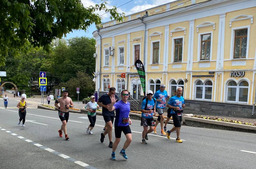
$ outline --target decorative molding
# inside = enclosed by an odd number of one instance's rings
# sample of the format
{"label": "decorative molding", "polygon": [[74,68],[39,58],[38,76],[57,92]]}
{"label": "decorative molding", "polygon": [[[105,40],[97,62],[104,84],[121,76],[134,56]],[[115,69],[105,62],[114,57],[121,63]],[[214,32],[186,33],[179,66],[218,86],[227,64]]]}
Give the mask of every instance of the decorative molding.
{"label": "decorative molding", "polygon": [[132,40],[133,42],[136,41],[141,41],[142,39],[142,37],[139,37],[135,38]]}
{"label": "decorative molding", "polygon": [[161,36],[159,37],[161,38],[162,33],[158,31],[154,32],[153,33],[149,35],[151,41],[151,37],[157,36]]}
{"label": "decorative molding", "polygon": [[211,64],[209,63],[199,63],[199,67],[201,68],[205,68],[210,67]]}
{"label": "decorative molding", "polygon": [[205,21],[207,22],[204,22],[199,25],[197,25],[197,34],[199,32],[199,28],[207,27],[212,26],[213,26],[214,31],[215,29],[216,24],[215,23],[210,21]]}
{"label": "decorative molding", "polygon": [[250,19],[251,20],[251,24],[253,24],[253,16],[251,15],[240,15],[236,17],[231,19],[229,23],[229,27],[232,27],[232,23],[238,21]]}
{"label": "decorative molding", "polygon": [[178,32],[183,32],[184,30],[184,35],[186,35],[186,28],[184,27],[176,27],[176,28],[170,31],[171,35],[171,37],[173,33]]}
{"label": "decorative molding", "polygon": [[246,61],[232,61],[232,66],[246,66]]}
{"label": "decorative molding", "polygon": [[172,68],[182,68],[182,64],[174,64],[176,65],[172,65]]}
{"label": "decorative molding", "polygon": [[118,41],[118,44],[125,43],[125,40],[121,40],[123,41]]}
{"label": "decorative molding", "polygon": [[111,45],[110,43],[106,43],[102,45],[105,47],[107,47]]}

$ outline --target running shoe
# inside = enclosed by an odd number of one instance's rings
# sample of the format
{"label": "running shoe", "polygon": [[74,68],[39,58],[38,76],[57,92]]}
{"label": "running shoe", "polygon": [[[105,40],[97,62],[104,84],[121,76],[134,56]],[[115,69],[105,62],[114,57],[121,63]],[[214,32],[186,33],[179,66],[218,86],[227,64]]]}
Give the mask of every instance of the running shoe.
{"label": "running shoe", "polygon": [[112,160],[116,160],[115,153],[116,152],[112,152],[111,157]]}
{"label": "running shoe", "polygon": [[87,134],[89,134],[90,130],[91,129],[87,128],[86,133]]}
{"label": "running shoe", "polygon": [[177,138],[176,141],[178,143],[182,143],[183,141],[179,138]]}
{"label": "running shoe", "polygon": [[170,140],[170,135],[171,133],[169,129],[166,134],[168,140],[169,138]]}
{"label": "running shoe", "polygon": [[161,130],[161,135],[164,136],[167,134],[163,131],[165,130]]}
{"label": "running shoe", "polygon": [[126,151],[122,149],[120,152],[120,154],[124,157],[122,158],[128,159],[128,157],[125,152]]}
{"label": "running shoe", "polygon": [[103,143],[104,141],[105,136],[104,135],[102,132],[101,135],[100,142]]}
{"label": "running shoe", "polygon": [[148,140],[148,134],[145,135],[145,140]]}
{"label": "running shoe", "polygon": [[157,134],[156,127],[154,127],[154,132],[153,130],[154,134]]}
{"label": "running shoe", "polygon": [[113,142],[110,142],[108,147],[111,148],[113,147]]}
{"label": "running shoe", "polygon": [[91,131],[89,131],[89,134],[92,135],[94,133]]}
{"label": "running shoe", "polygon": [[62,131],[60,130],[58,130],[59,134],[59,137],[62,137]]}
{"label": "running shoe", "polygon": [[25,127],[25,124],[22,124],[22,127]]}
{"label": "running shoe", "polygon": [[165,125],[164,128],[165,133],[167,129]]}
{"label": "running shoe", "polygon": [[144,139],[142,139],[142,144],[147,144],[146,140]]}
{"label": "running shoe", "polygon": [[67,134],[65,136],[66,141],[67,140],[69,140],[69,138]]}
{"label": "running shoe", "polygon": [[20,122],[16,125],[20,126]]}

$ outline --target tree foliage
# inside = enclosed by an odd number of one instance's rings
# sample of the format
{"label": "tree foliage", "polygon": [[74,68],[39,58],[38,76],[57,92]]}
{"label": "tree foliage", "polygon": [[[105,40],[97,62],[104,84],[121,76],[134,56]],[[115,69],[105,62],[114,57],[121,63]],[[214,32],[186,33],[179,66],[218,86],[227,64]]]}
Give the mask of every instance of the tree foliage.
{"label": "tree foliage", "polygon": [[86,30],[93,22],[97,25],[101,23],[101,17],[95,12],[100,11],[110,12],[111,18],[121,21],[124,15],[117,13],[116,8],[109,9],[106,7],[106,3],[102,3],[92,6],[85,8],[80,0],[10,0],[0,0],[0,22],[1,20],[0,29],[0,66],[4,64],[6,56],[10,50],[20,50],[23,45],[28,41],[34,46],[44,46],[47,50],[49,46],[53,39],[60,38],[75,29],[81,29]]}

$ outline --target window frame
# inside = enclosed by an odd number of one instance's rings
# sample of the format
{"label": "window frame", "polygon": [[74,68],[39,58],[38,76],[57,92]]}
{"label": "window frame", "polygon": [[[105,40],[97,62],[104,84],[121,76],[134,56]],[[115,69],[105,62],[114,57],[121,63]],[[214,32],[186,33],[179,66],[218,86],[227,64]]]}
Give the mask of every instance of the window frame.
{"label": "window frame", "polygon": [[[170,96],[174,96],[174,94],[172,94],[172,87],[175,87],[175,91],[176,91],[178,87],[182,87],[183,88],[182,97],[184,94],[184,86],[185,83],[183,79],[178,79],[177,81],[174,79],[170,79],[169,82],[169,91],[168,89]],[[183,84],[183,85],[179,85],[179,81],[180,83],[182,80]],[[176,84],[170,84],[174,81]]]}
{"label": "window frame", "polygon": [[141,43],[134,43],[133,46],[133,65],[134,65],[136,61],[135,58],[135,46],[139,45],[140,46],[139,59],[140,61],[141,57]]}
{"label": "window frame", "polygon": [[[230,46],[231,44],[230,51],[230,60],[237,60],[244,59],[248,59],[249,50],[250,44],[249,45],[250,39],[250,25],[246,25],[248,26],[244,26],[232,28],[231,35],[231,41]],[[234,58],[235,41],[235,31],[241,29],[246,29],[247,27],[247,42],[246,57],[244,58]]]}
{"label": "window frame", "polygon": [[[212,80],[210,79],[205,79],[204,81],[201,79],[197,79],[196,81],[195,79],[194,86],[194,99],[197,100],[211,101],[213,100],[213,83],[214,84]],[[206,87],[211,87],[211,99],[206,99],[205,97],[206,89],[205,91]],[[197,87],[202,87],[202,98],[197,98],[196,94],[197,92]],[[212,84],[211,86],[209,85],[204,84],[207,82],[208,81],[210,81]],[[203,84],[201,85],[196,85],[197,81],[198,83],[200,80]]]}
{"label": "window frame", "polygon": [[[117,88],[116,92],[118,93],[122,93],[120,92],[119,91],[119,87],[118,86],[120,83],[121,87],[121,91],[126,89],[126,85],[125,80],[124,78],[118,78],[116,82],[117,82],[116,85],[116,90]],[[123,87],[124,84],[124,89]]]}
{"label": "window frame", "polygon": [[[150,59],[151,59],[150,63],[155,65],[160,64],[160,56],[161,50],[160,52],[161,45],[160,40],[155,40],[157,41],[151,41],[151,55]],[[153,55],[154,51],[153,47],[153,43],[155,43],[158,42],[159,44],[159,50],[158,55],[159,55],[158,59],[158,63],[153,63]]]}
{"label": "window frame", "polygon": [[[202,62],[207,61],[212,61],[212,57],[213,49],[212,51],[213,45],[213,33],[211,30],[210,32],[206,32],[200,33],[198,35],[198,50],[197,54],[198,52],[197,60]],[[201,36],[203,35],[207,35],[205,34],[210,34],[211,36],[211,40],[210,44],[211,42],[210,49],[210,56],[209,60],[201,60],[201,47],[202,41]]]}
{"label": "window frame", "polygon": [[[102,81],[103,81],[102,86],[102,91],[107,92],[108,92],[108,86],[110,86],[110,78],[103,78]],[[109,85],[107,85],[107,89],[106,91],[104,87],[105,83]],[[104,82],[104,80],[105,80],[105,81]]]}
{"label": "window frame", "polygon": [[[184,36],[179,36],[177,37],[173,37],[172,40],[172,50],[171,53],[172,51],[171,56],[171,63],[182,63],[184,58]],[[175,55],[175,40],[177,40],[178,39],[182,39],[182,57],[181,61],[176,61],[178,62],[173,61],[176,59],[174,59]]]}
{"label": "window frame", "polygon": [[[229,103],[235,103],[244,104],[248,104],[249,102],[250,86],[250,81],[247,79],[242,79],[237,82],[235,79],[229,79],[228,81],[227,79],[226,86],[226,92],[225,101]],[[248,89],[247,100],[246,102],[240,101],[239,100],[239,96],[241,87],[242,88],[246,88]],[[232,101],[228,100],[228,89],[230,88],[235,88],[236,90],[236,95],[235,99],[236,97],[235,101]],[[244,81],[248,83],[248,86],[246,87],[239,86],[241,82],[243,82]],[[234,81],[236,84],[236,86],[229,87],[228,84],[233,81]]]}
{"label": "window frame", "polygon": [[[104,48],[104,66],[106,67],[110,66],[110,53],[109,48]],[[106,51],[108,51],[108,66],[106,63],[106,58],[107,54],[106,56]]]}
{"label": "window frame", "polygon": [[[243,58],[242,55],[241,56],[240,54],[243,54],[242,53],[242,44],[241,46],[242,42],[242,38],[245,37],[248,39],[248,29],[244,28],[245,29],[240,29],[234,30],[234,42],[233,46],[234,44],[233,55],[233,59],[242,59],[246,58],[246,54]],[[237,58],[235,58],[236,42],[236,39],[239,38],[240,40],[240,45],[241,45],[239,49],[239,54],[239,57]],[[238,38],[236,35],[236,31],[243,30],[247,29],[245,30],[247,30],[247,35],[242,36],[238,36]],[[247,44],[246,46],[246,51],[247,49]]]}
{"label": "window frame", "polygon": [[[118,46],[118,66],[124,66],[125,64],[125,47],[123,46]],[[121,57],[120,53],[121,55],[120,50],[122,47],[123,49],[123,50],[124,63],[121,64],[120,61],[121,59]]]}

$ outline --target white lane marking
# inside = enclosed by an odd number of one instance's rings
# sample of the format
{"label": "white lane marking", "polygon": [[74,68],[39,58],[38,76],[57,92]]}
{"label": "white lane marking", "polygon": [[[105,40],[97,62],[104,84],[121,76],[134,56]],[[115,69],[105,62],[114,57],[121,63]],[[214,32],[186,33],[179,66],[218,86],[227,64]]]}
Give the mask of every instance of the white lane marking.
{"label": "white lane marking", "polygon": [[242,152],[253,154],[256,154],[256,152],[244,150],[239,150]]}
{"label": "white lane marking", "polygon": [[6,131],[7,133],[11,133],[11,131]]}
{"label": "white lane marking", "polygon": [[13,133],[10,135],[17,136],[17,134],[15,133]]}
{"label": "white lane marking", "polygon": [[18,136],[19,139],[24,139],[24,137],[22,136]]}
{"label": "white lane marking", "polygon": [[[76,161],[76,160],[71,158],[68,156],[64,154],[59,153],[52,149],[44,146],[38,143],[34,143],[32,140],[28,139],[25,140],[26,139],[22,136],[17,136],[17,138],[22,139],[23,139],[27,142],[30,143],[31,143],[36,146],[51,153],[55,153],[54,154],[56,153],[58,156],[63,158],[69,161],[74,162],[74,163],[83,167],[90,167],[90,165],[86,163],[80,161]],[[15,133],[13,133],[10,131],[7,132],[12,135],[18,135]]]}
{"label": "white lane marking", "polygon": [[4,131],[7,130],[3,128],[0,130]]}
{"label": "white lane marking", "polygon": [[27,139],[25,141],[29,143],[34,141]]}
{"label": "white lane marking", "polygon": [[64,154],[61,154],[57,155],[65,159],[70,158],[70,157]]}
{"label": "white lane marking", "polygon": [[46,151],[51,152],[51,153],[55,151],[56,150],[54,150],[50,148],[45,148]]}
{"label": "white lane marking", "polygon": [[44,146],[38,143],[33,144],[38,147],[41,147]]}
{"label": "white lane marking", "polygon": [[[79,117],[77,118],[83,119],[87,119],[89,118],[84,116],[83,117]],[[98,119],[97,118],[97,120],[98,120]]]}
{"label": "white lane marking", "polygon": [[32,123],[45,126],[48,126],[48,124],[36,122],[35,120],[26,120],[26,122]]}
{"label": "white lane marking", "polygon": [[75,161],[74,163],[79,165],[83,167],[88,167],[89,165],[80,161]]}

